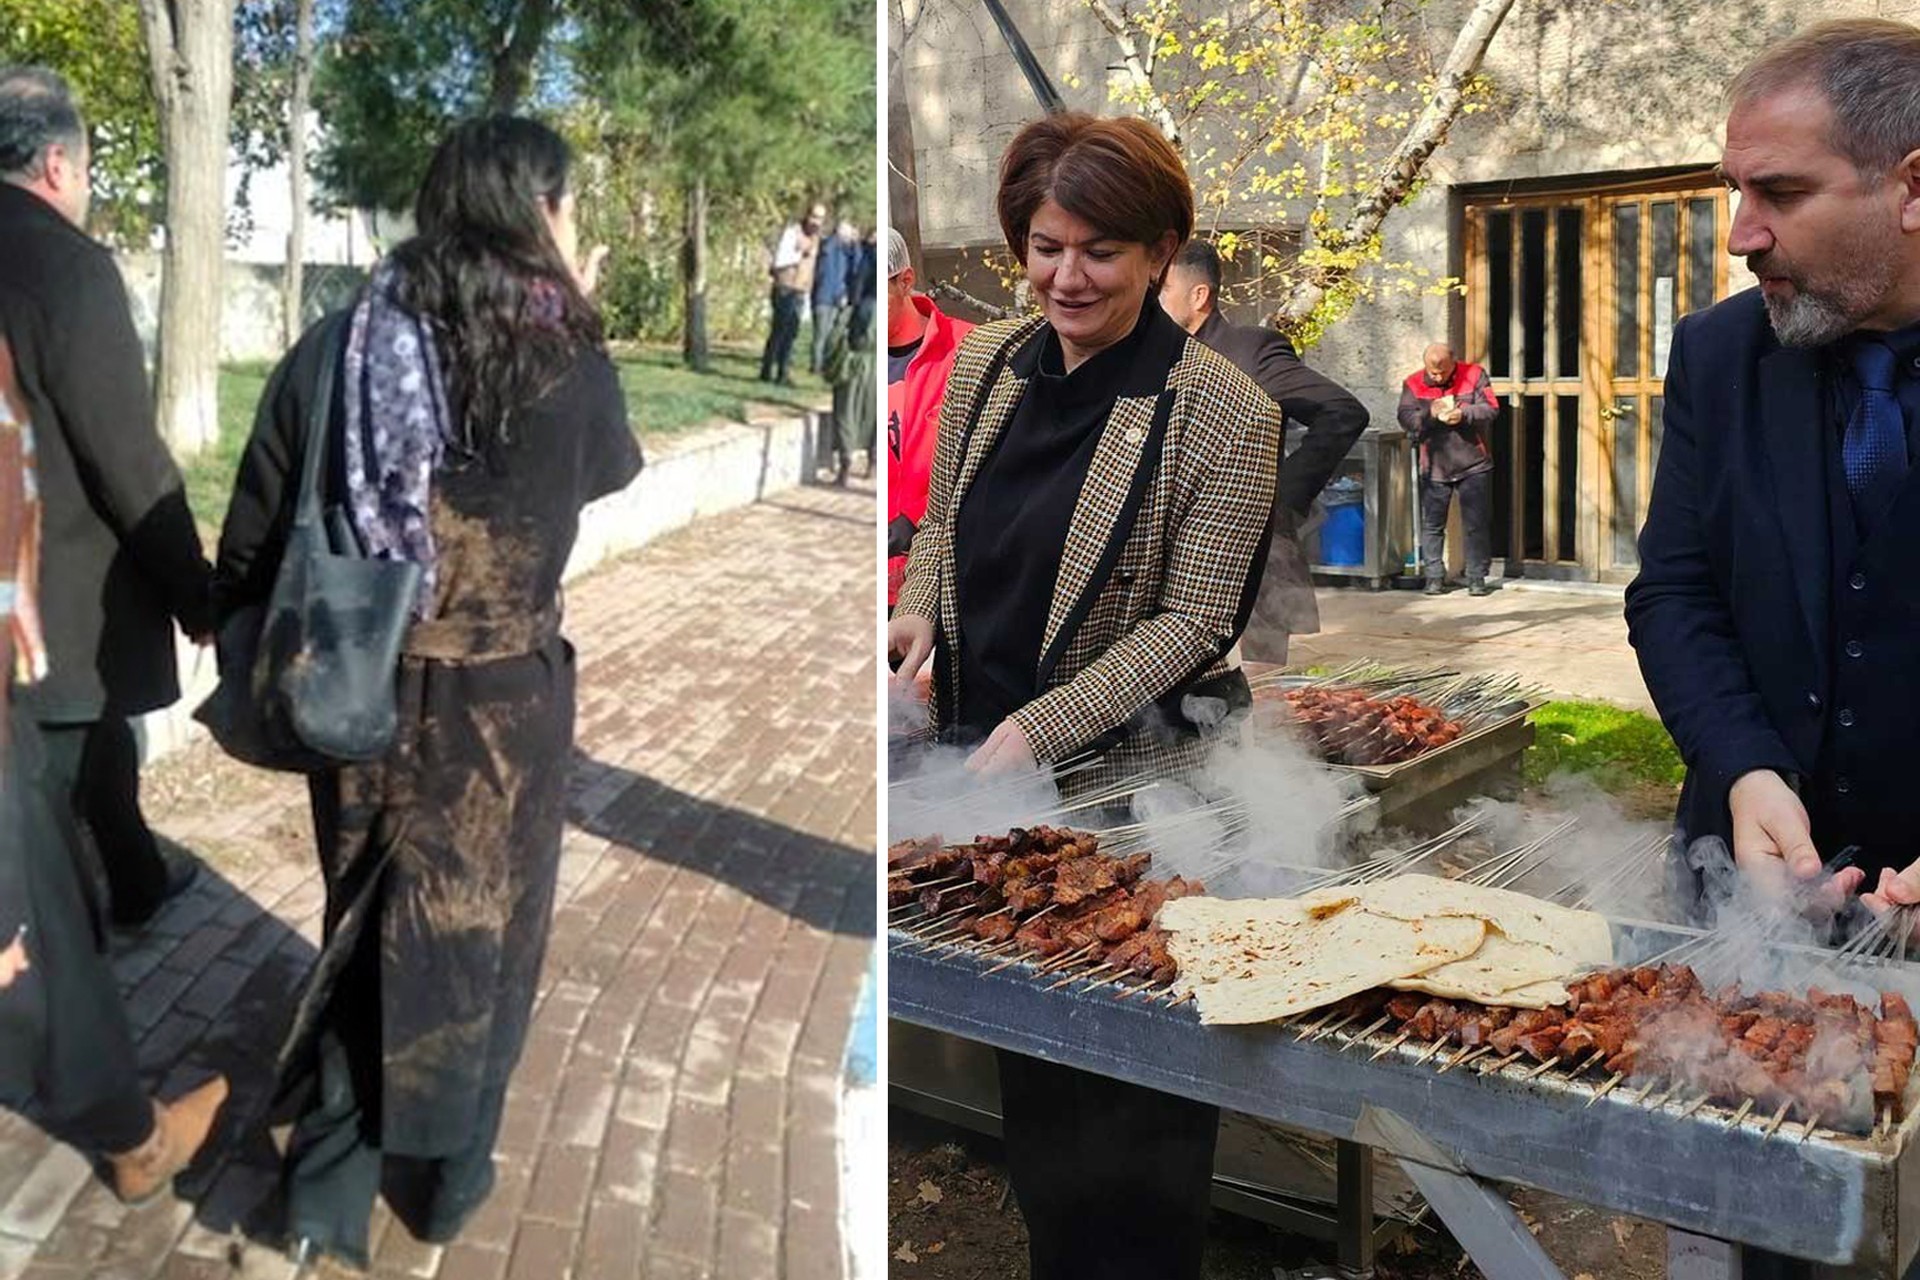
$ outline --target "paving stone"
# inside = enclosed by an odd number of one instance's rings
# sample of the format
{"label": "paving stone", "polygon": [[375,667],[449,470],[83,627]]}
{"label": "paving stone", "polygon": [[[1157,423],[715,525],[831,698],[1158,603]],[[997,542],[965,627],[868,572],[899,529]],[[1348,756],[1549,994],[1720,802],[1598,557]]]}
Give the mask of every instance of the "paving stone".
{"label": "paving stone", "polygon": [[[496,1149],[497,1187],[453,1244],[428,1248],[377,1209],[371,1280],[698,1280],[837,1275],[837,1153],[831,1140],[839,1055],[872,939],[875,669],[866,623],[873,605],[873,495],[808,489],[677,532],[570,585],[568,630],[582,654],[577,740],[552,951]],[[114,959],[147,1067],[178,1085],[197,1083],[216,1062],[237,1084],[224,1142],[248,1134],[245,1154],[215,1153],[200,1207],[169,1198],[130,1212],[97,1183],[85,1161],[16,1117],[0,1116],[0,1280],[31,1271],[40,1280],[290,1280],[292,1265],[266,1241],[243,1242],[232,1270],[233,1227],[263,1205],[277,1161],[248,1119],[262,1108],[271,1057],[295,990],[314,959],[323,901],[303,780],[237,767],[203,743],[155,764],[147,811],[160,833],[204,858],[211,874]]]}

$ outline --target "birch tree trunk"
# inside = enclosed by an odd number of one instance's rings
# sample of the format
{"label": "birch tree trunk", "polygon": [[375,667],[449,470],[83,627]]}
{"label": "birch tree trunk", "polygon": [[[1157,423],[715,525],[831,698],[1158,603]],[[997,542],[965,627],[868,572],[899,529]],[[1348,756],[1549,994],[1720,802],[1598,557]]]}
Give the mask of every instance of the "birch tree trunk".
{"label": "birch tree trunk", "polygon": [[311,97],[313,26],[313,0],[296,0],[296,48],[289,108],[288,161],[290,180],[290,217],[285,266],[282,280],[283,345],[291,347],[302,330],[303,277],[308,193],[305,122]]}
{"label": "birch tree trunk", "polygon": [[[1443,144],[1462,107],[1467,84],[1478,71],[1489,47],[1516,0],[1476,0],[1438,76],[1434,96],[1409,128],[1371,190],[1356,205],[1343,226],[1322,241],[1329,247],[1363,244],[1379,234],[1387,215],[1406,199],[1433,153]],[[1302,279],[1272,318],[1282,324],[1306,320],[1334,286],[1340,285],[1350,268],[1325,268]]]}
{"label": "birch tree trunk", "polygon": [[233,0],[139,0],[167,170],[165,237],[159,327],[156,417],[161,433],[178,454],[193,455],[217,441],[219,431],[217,393],[222,318],[226,172],[232,83]]}

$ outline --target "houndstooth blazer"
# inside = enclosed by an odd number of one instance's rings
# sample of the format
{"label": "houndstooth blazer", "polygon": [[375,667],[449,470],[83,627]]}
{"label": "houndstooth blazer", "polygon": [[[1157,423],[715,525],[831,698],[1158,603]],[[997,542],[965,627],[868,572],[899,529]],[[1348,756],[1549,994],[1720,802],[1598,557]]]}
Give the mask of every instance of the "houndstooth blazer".
{"label": "houndstooth blazer", "polygon": [[[1274,502],[1282,421],[1274,401],[1224,358],[1158,316],[1158,338],[1141,357],[1165,362],[1164,392],[1170,407],[1156,417],[1161,396],[1122,395],[1108,417],[1074,511],[1042,641],[1043,693],[1014,714],[1038,761],[1060,761],[1118,729],[1123,734],[1100,768],[1075,781],[1104,780],[1147,769],[1176,771],[1197,761],[1201,747],[1192,737],[1169,739],[1154,726],[1155,701],[1178,687],[1226,674],[1225,654],[1243,624],[1264,556]],[[1036,315],[976,327],[958,352],[943,403],[926,518],[917,532],[896,612],[923,616],[935,625],[933,728],[945,728],[957,704],[959,621],[953,536],[954,514],[1027,389],[1013,356],[1046,338],[1044,319]],[[1145,475],[1146,449],[1159,437],[1159,466]],[[1134,501],[1139,511],[1128,532],[1123,518]]]}

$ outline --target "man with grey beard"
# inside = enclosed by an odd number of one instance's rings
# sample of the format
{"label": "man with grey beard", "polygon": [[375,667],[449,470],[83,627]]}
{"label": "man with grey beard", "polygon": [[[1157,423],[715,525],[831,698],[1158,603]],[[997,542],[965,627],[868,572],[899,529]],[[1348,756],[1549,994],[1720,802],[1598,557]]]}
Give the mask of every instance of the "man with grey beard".
{"label": "man with grey beard", "polygon": [[[1767,50],[1733,81],[1721,174],[1738,199],[1727,248],[1744,259],[1760,285],[1681,321],[1674,334],[1665,388],[1665,434],[1640,549],[1643,568],[1626,595],[1626,621],[1649,690],[1688,767],[1676,822],[1684,840],[1724,839],[1742,873],[1772,889],[1838,904],[1865,886],[1867,907],[1920,902],[1920,844],[1914,840],[1915,728],[1920,725],[1920,587],[1908,559],[1920,530],[1920,338],[1920,92],[1920,29],[1887,20],[1820,23]],[[1829,876],[1822,869],[1845,852],[1852,865]]]}

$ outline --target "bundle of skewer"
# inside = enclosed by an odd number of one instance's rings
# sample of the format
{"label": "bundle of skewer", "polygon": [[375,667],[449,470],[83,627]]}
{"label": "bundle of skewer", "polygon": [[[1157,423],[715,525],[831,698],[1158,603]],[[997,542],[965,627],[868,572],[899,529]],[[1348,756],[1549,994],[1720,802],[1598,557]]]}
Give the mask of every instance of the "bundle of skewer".
{"label": "bundle of skewer", "polygon": [[[1804,996],[1709,988],[1682,958],[1710,951],[1715,935],[1704,934],[1637,967],[1596,974],[1571,984],[1571,1006],[1526,1011],[1375,989],[1282,1022],[1303,1040],[1327,1043],[1342,1052],[1367,1046],[1372,1061],[1396,1052],[1445,1071],[1503,1072],[1530,1081],[1590,1090],[1588,1106],[1603,1098],[1738,1125],[1754,1115],[1766,1139],[1793,1120],[1803,1141],[1815,1132],[1889,1131],[1899,1117],[1914,1054],[1915,1020],[1901,995],[1883,991],[1877,1012],[1852,997],[1815,988]],[[1197,882],[1145,880],[1150,854],[1113,856],[1097,834],[1040,826],[952,847],[935,838],[898,843],[889,852],[890,924],[906,946],[960,951],[991,963],[986,974],[1024,964],[1052,990],[1083,982],[1083,990],[1176,1005],[1192,998],[1170,990],[1176,969],[1152,917],[1165,900],[1204,891]],[[1484,827],[1478,816],[1438,836],[1314,878],[1302,870],[1302,887],[1365,882],[1405,873]],[[1549,867],[1558,842],[1576,825],[1570,821],[1480,863],[1463,878],[1501,888]],[[1542,896],[1583,906],[1665,854],[1665,839],[1651,836],[1633,843],[1597,881],[1566,880]],[[1885,964],[1910,931],[1910,916],[1895,916],[1856,948],[1833,955],[1852,981],[1870,956]]]}
{"label": "bundle of skewer", "polygon": [[1373,766],[1400,763],[1445,746],[1511,716],[1536,698],[1537,692],[1511,677],[1466,674],[1442,669],[1391,668],[1363,660],[1316,679],[1269,671],[1249,679],[1257,704],[1284,701],[1294,722],[1305,727],[1323,758],[1335,764]]}

